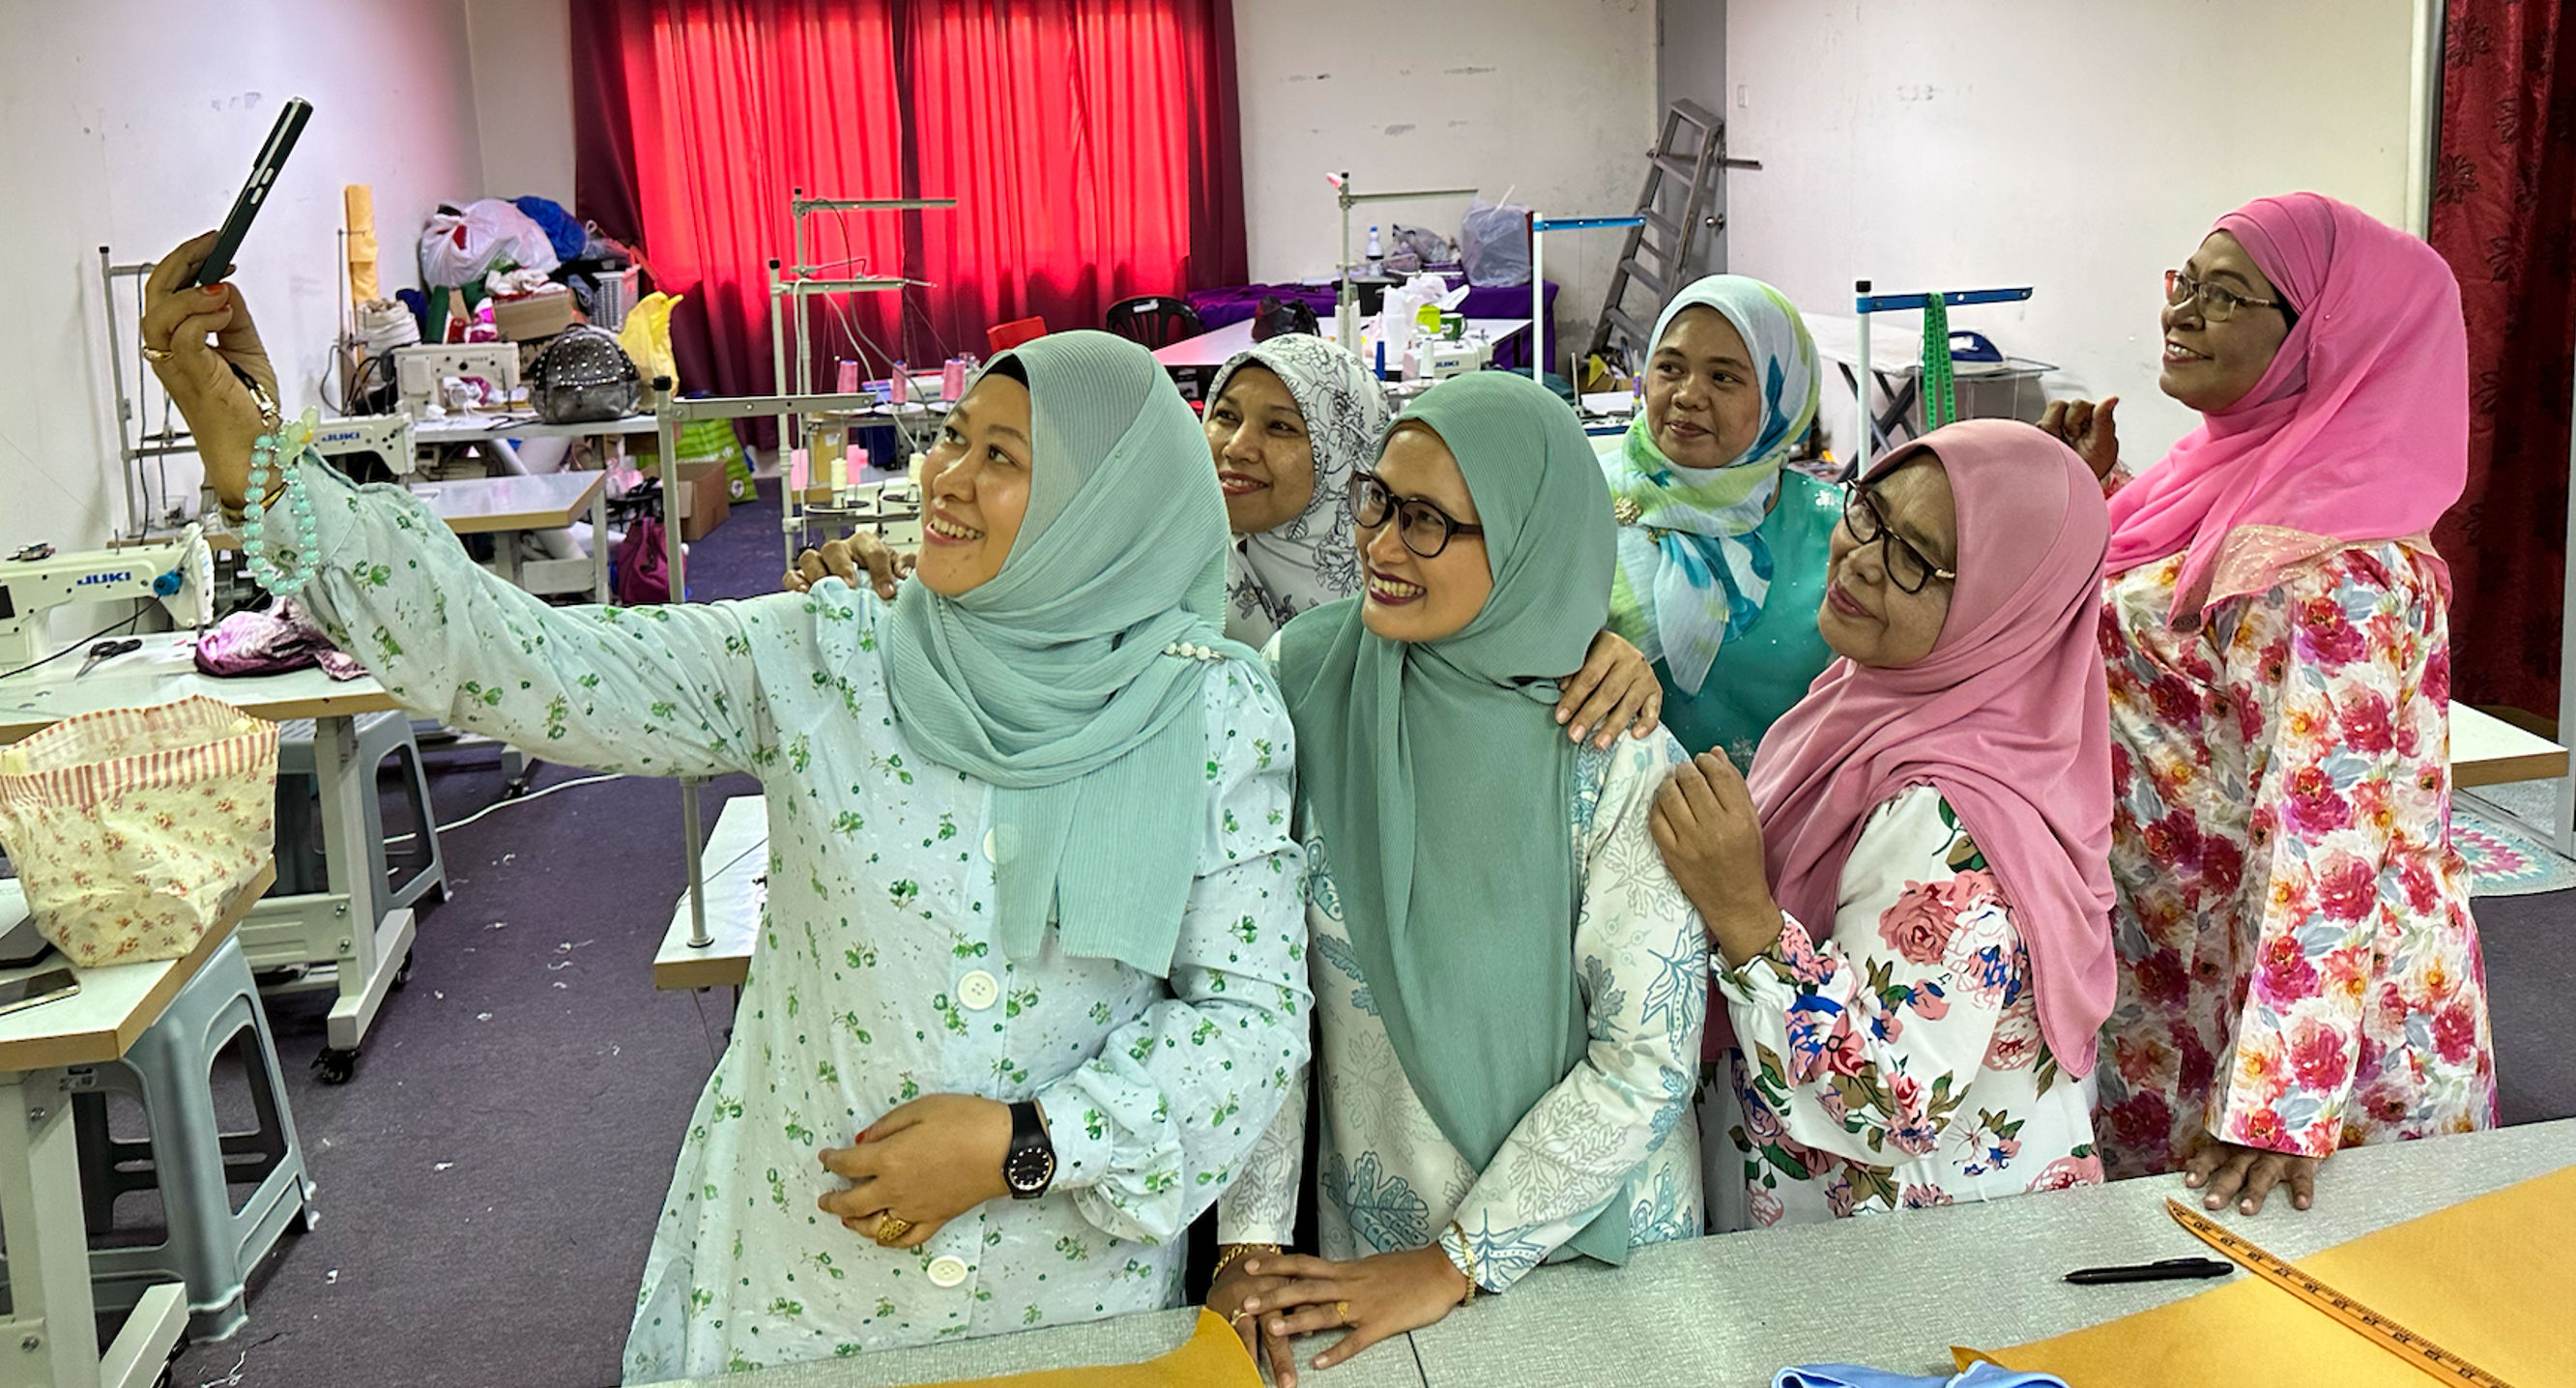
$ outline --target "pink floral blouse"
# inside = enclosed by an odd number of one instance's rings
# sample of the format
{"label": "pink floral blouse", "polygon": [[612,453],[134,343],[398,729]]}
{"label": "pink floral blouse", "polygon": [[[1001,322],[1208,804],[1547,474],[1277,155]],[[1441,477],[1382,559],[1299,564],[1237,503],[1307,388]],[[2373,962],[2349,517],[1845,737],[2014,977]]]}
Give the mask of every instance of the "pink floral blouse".
{"label": "pink floral blouse", "polygon": [[1706,1183],[1714,1220],[1722,1230],[1962,1202],[2099,1182],[2104,1174],[2093,1143],[2091,1083],[2064,1073],[2042,1039],[2028,955],[2001,889],[1981,854],[1936,789],[1916,785],[1891,798],[1866,820],[1844,871],[1833,932],[1819,944],[1793,919],[1773,948],[1717,976],[1739,1043],[1728,1055],[1720,1093],[1703,1096]]}
{"label": "pink floral blouse", "polygon": [[2113,922],[2122,966],[2118,1004],[2103,1033],[2099,1130],[2115,1178],[2171,1169],[2197,1133],[2281,1152],[2323,1157],[2340,1146],[2492,1127],[2497,1105],[2483,968],[2462,859],[2449,842],[2448,711],[2451,661],[2436,557],[2392,541],[2348,548],[2291,570],[2274,590],[2221,605],[2198,634],[2168,626],[2179,555],[2111,578],[2101,631],[2109,681],[2115,801],[2111,863],[2120,898]]}

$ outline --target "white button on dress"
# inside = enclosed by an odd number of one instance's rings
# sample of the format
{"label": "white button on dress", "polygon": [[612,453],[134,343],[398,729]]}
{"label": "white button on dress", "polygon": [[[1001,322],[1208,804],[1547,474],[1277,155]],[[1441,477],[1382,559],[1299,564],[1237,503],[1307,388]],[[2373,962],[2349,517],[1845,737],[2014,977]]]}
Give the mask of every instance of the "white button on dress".
{"label": "white button on dress", "polygon": [[1000,985],[994,975],[987,971],[977,970],[963,976],[958,982],[958,1000],[966,1009],[976,1011],[988,1010],[1000,999]]}
{"label": "white button on dress", "polygon": [[967,1279],[969,1270],[963,1261],[953,1256],[944,1256],[932,1261],[927,1270],[928,1279],[936,1286],[943,1289],[956,1288]]}

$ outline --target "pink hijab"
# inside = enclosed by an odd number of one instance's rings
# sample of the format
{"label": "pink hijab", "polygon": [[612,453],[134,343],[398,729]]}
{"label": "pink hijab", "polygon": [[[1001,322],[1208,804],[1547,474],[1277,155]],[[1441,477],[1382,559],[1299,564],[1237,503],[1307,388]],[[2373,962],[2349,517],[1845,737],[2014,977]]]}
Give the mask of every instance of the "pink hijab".
{"label": "pink hijab", "polygon": [[2042,1033],[2063,1068],[2080,1077],[2094,1067],[2097,1033],[2114,1003],[2115,964],[2108,918],[2114,895],[2107,865],[2112,797],[2105,674],[2096,636],[2108,525],[2097,483],[2073,451],[2027,424],[1977,419],[1947,426],[1887,455],[1869,474],[1875,479],[1926,451],[1938,454],[1956,499],[1959,574],[1942,634],[1927,657],[1907,667],[1870,668],[1839,658],[1766,734],[1748,781],[1761,817],[1769,876],[1778,902],[1821,937],[1835,921],[1844,867],[1867,816],[1906,787],[1929,784],[1941,793],[1990,863],[2030,956]]}
{"label": "pink hijab", "polygon": [[2256,200],[2215,224],[2236,238],[2299,315],[2268,371],[2238,404],[2211,413],[2160,462],[2114,496],[2108,568],[2113,575],[2187,549],[2170,618],[2188,628],[2215,602],[2273,587],[2281,570],[2356,542],[2422,538],[2462,493],[2466,476],[2469,403],[2465,330],[2457,281],[2442,257],[2426,244],[2332,198],[2306,192]]}

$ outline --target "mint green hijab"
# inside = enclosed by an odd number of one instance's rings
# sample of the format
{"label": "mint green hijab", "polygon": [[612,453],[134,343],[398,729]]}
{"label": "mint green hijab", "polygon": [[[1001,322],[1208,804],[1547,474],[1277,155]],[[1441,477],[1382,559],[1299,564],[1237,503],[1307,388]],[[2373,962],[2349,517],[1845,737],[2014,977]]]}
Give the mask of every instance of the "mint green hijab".
{"label": "mint green hijab", "polygon": [[[1282,628],[1281,681],[1296,727],[1301,788],[1321,831],[1347,929],[1404,1073],[1451,1145],[1482,1170],[1523,1116],[1581,1060],[1589,1038],[1572,949],[1580,893],[1571,825],[1575,748],[1552,719],[1556,677],[1577,668],[1606,617],[1614,566],[1614,535],[1605,480],[1575,416],[1552,392],[1518,374],[1481,372],[1434,385],[1397,419],[1430,427],[1457,458],[1481,520],[1494,589],[1482,611],[1461,632],[1439,641],[1401,644],[1367,632],[1358,598],[1314,608]],[[1616,1264],[1628,1253],[1627,1211],[1617,1202],[1572,1242],[1581,1251]]]}
{"label": "mint green hijab", "polygon": [[906,737],[930,759],[993,785],[999,941],[1008,958],[1034,959],[1052,922],[1065,954],[1114,960],[1166,977],[1196,869],[1207,780],[1201,660],[1165,653],[1174,642],[1211,646],[1259,666],[1252,651],[1223,639],[1218,624],[1228,523],[1203,434],[1191,411],[1147,349],[1104,332],[1080,331],[1045,336],[996,358],[1018,360],[1031,392],[1034,438],[1028,510],[1010,555],[993,579],[953,599],[908,582],[893,606],[883,662],[889,695]]}

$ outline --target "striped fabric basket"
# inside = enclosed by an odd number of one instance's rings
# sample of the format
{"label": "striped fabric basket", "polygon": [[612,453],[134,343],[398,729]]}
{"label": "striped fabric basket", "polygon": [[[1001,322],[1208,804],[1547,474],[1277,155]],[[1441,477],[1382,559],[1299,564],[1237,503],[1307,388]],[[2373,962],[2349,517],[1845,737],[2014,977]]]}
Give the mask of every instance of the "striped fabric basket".
{"label": "striped fabric basket", "polygon": [[211,698],[195,697],[163,706],[102,711],[65,720],[0,753],[0,843],[15,866],[39,930],[78,965],[89,967],[177,958],[191,952],[229,898],[272,858],[278,746],[276,726]]}

